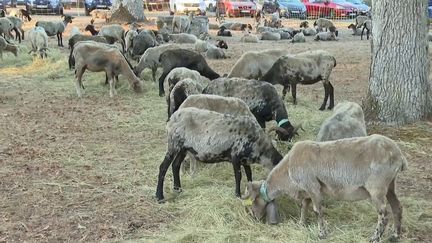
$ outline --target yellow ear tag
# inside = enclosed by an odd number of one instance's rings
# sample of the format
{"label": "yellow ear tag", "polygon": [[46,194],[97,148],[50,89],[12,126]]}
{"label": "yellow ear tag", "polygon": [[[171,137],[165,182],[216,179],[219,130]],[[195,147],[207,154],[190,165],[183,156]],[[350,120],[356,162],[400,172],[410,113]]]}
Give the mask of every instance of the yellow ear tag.
{"label": "yellow ear tag", "polygon": [[253,202],[252,199],[249,198],[245,200],[244,199],[243,204],[245,206],[252,206]]}

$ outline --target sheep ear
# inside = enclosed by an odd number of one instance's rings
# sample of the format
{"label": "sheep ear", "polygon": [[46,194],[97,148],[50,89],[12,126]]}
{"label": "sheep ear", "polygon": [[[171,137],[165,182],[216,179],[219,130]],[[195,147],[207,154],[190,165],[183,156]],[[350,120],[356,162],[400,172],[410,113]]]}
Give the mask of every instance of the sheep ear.
{"label": "sheep ear", "polygon": [[267,223],[270,224],[274,225],[279,223],[280,221],[277,204],[276,203],[275,201],[272,201],[266,205],[266,215]]}

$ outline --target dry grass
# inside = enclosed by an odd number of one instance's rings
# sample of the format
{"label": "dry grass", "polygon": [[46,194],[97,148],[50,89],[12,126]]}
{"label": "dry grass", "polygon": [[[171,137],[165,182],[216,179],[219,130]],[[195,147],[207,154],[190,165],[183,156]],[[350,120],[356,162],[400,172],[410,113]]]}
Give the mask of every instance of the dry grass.
{"label": "dry grass", "polygon": [[[279,199],[282,223],[276,227],[253,221],[239,199],[234,198],[234,181],[232,167],[229,163],[221,163],[214,166],[201,166],[195,176],[181,175],[183,193],[172,193],[172,172],[167,173],[165,193],[169,202],[159,205],[154,198],[159,165],[165,153],[165,135],[166,105],[164,99],[158,97],[156,85],[150,81],[144,82],[147,90],[143,95],[135,95],[121,77],[117,98],[111,99],[102,73],[86,73],[84,77],[85,93],[82,99],[77,99],[74,87],[73,71],[67,70],[66,49],[52,48],[47,60],[32,59],[27,53],[28,48],[25,43],[18,59],[6,54],[0,70],[0,198],[0,241],[80,241],[121,240],[152,242],[259,242],[318,242],[316,220],[313,214],[309,214],[307,227],[298,225],[299,209],[295,202],[286,197]],[[400,175],[398,191],[404,208],[403,241],[432,241],[431,166],[431,149],[432,126],[427,122],[403,127],[368,127],[369,133],[381,133],[397,140],[410,161],[409,170]],[[312,48],[324,48],[336,54],[338,64],[332,75],[336,101],[350,100],[359,102],[366,88],[370,53],[368,45],[348,35],[336,45],[329,43],[310,43],[291,45],[285,42],[272,43],[274,47],[291,48],[293,53]],[[376,217],[373,207],[367,201],[352,203],[327,200],[325,212],[330,232],[328,242],[366,242],[375,225]],[[293,106],[287,101],[290,119],[295,123],[304,122],[305,131],[296,140],[314,139],[320,124],[331,113],[317,111],[323,96],[322,85],[298,88],[299,105]],[[229,42],[231,56],[235,57],[256,46],[236,43],[237,36]],[[227,73],[237,58],[208,62],[220,73]],[[254,179],[264,179],[268,172],[260,166],[253,166]],[[278,142],[278,149],[286,153],[293,144]],[[259,43],[258,47],[268,47],[268,43]],[[148,71],[143,77],[149,81]]]}

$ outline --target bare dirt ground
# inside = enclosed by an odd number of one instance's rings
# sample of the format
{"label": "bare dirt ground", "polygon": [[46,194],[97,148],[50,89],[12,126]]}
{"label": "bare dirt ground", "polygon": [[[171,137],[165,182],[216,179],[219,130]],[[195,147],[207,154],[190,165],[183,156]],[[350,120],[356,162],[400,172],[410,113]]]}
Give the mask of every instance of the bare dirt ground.
{"label": "bare dirt ground", "polygon": [[[184,193],[176,199],[170,191],[171,175],[167,175],[165,192],[170,200],[164,205],[157,204],[154,198],[159,163],[163,160],[166,146],[165,137],[166,105],[163,98],[158,97],[156,85],[150,81],[148,72],[144,74],[146,93],[135,94],[120,80],[119,95],[111,100],[108,94],[108,88],[103,85],[104,74],[84,74],[86,91],[82,100],[76,97],[73,72],[67,69],[67,47],[57,48],[55,38],[50,38],[51,51],[48,60],[33,59],[27,54],[29,44],[27,40],[20,45],[21,51],[18,58],[5,54],[0,66],[0,242],[45,241],[51,242],[116,240],[179,241],[259,241],[268,232],[271,241],[294,242],[317,241],[316,228],[306,229],[288,224],[288,228],[299,231],[300,237],[285,228],[272,228],[247,219],[237,222],[233,211],[241,208],[233,193],[233,174],[229,164],[217,166],[215,170],[203,167],[195,178],[187,175],[182,176]],[[404,206],[404,241],[432,242],[432,169],[430,165],[432,154],[432,123],[424,121],[402,127],[368,126],[368,133],[379,133],[390,137],[398,142],[409,160],[409,170],[399,175],[398,193]],[[336,102],[347,100],[361,103],[367,89],[370,60],[370,42],[350,35],[345,20],[337,23],[340,30],[339,42],[314,42],[309,37],[306,43],[294,44],[284,41],[263,41],[257,44],[238,43],[241,32],[236,32],[234,37],[225,39],[229,46],[227,53],[231,58],[224,60],[210,60],[209,65],[220,74],[227,73],[242,53],[251,50],[278,48],[287,48],[294,53],[316,49],[324,49],[334,54],[338,62],[331,75]],[[375,215],[371,205],[359,204],[359,212],[345,205],[346,211],[332,209],[337,203],[330,207],[330,224],[336,227],[340,221],[345,227],[333,229],[331,242],[352,242],[365,241],[375,222]],[[304,121],[306,131],[295,140],[313,139],[319,129],[319,125],[331,112],[317,112],[323,98],[322,84],[298,87],[299,105],[293,106],[289,98],[286,102],[290,117],[296,122]],[[82,31],[91,18],[82,16],[75,18],[71,26],[78,26]],[[244,227],[252,231],[262,231],[255,239],[243,231],[231,232],[229,228]],[[289,222],[299,215],[288,209],[282,212],[284,222]],[[27,31],[38,19],[60,19],[59,16],[35,16],[33,21],[24,25]],[[202,224],[203,229],[195,227],[194,231],[188,231],[194,220],[200,222],[214,221],[219,224]],[[254,168],[255,178],[265,178],[266,173],[258,166]],[[220,217],[209,218],[201,211],[223,212]],[[300,20],[284,20],[284,25],[297,27]],[[252,23],[251,18],[238,18],[239,21]],[[280,142],[279,147],[286,152],[286,144]],[[97,20],[96,27],[102,26],[103,20]],[[347,218],[342,212],[356,215]],[[213,210],[212,202],[220,207]],[[66,47],[68,33],[63,41]],[[363,227],[359,232],[349,226],[354,228]],[[227,231],[226,237],[219,236]],[[224,218],[231,219],[222,223]]]}

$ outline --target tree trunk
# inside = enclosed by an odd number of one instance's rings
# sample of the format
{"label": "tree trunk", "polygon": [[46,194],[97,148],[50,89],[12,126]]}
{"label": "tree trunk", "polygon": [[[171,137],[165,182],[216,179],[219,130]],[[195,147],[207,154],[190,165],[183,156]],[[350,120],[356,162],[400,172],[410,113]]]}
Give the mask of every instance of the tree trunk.
{"label": "tree trunk", "polygon": [[110,22],[139,22],[146,21],[146,19],[144,13],[144,8],[143,1],[141,0],[114,0],[113,3],[111,10],[112,12],[112,18],[111,16]]}
{"label": "tree trunk", "polygon": [[416,121],[430,116],[432,112],[432,102],[431,83],[428,79],[429,70],[428,49],[427,0],[374,0],[372,7],[373,28],[372,33],[372,58],[368,91],[364,105],[365,117],[369,120],[382,122],[390,124],[402,124]]}

